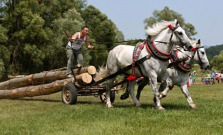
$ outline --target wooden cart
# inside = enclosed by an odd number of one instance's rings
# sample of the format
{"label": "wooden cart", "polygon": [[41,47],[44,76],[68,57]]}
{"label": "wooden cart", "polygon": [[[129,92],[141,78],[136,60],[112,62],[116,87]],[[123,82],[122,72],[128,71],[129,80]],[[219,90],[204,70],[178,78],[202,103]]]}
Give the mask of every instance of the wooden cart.
{"label": "wooden cart", "polygon": [[[61,97],[63,102],[66,104],[70,104],[70,105],[78,103],[77,102],[78,95],[79,96],[91,96],[100,97],[101,102],[106,102],[106,88],[105,84],[98,84],[98,82],[95,82],[90,85],[86,86],[79,86],[72,83],[69,83],[63,86],[62,91]],[[113,103],[115,99],[115,96],[116,92],[120,89],[116,88],[116,87],[123,84],[127,81],[126,78],[122,78],[118,80],[117,80],[114,85],[112,89],[110,94],[111,96],[111,102]],[[104,80],[103,78],[102,82]],[[124,89],[124,88],[125,87],[121,88]]]}

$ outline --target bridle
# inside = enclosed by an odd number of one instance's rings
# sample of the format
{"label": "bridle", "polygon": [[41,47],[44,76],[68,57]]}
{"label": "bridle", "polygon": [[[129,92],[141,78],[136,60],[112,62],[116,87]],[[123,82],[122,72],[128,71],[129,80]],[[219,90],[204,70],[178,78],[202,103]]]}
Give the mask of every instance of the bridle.
{"label": "bridle", "polygon": [[192,56],[191,59],[193,59],[196,53],[197,53],[197,54],[199,61],[198,61],[201,66],[205,65],[204,64],[204,62],[202,62],[200,55],[198,50],[201,48],[205,48],[202,46],[200,47],[196,47]]}

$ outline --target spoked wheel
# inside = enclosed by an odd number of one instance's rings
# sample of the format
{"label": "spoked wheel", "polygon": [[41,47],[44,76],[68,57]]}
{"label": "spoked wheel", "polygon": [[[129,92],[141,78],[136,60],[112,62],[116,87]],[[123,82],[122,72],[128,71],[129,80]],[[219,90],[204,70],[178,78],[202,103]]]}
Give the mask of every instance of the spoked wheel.
{"label": "spoked wheel", "polygon": [[[105,103],[107,99],[106,97],[106,93],[105,92],[100,94],[100,99],[102,103]],[[111,99],[111,103],[113,103],[115,99],[115,91],[113,89],[110,94],[110,99],[111,97],[110,101]]]}
{"label": "spoked wheel", "polygon": [[62,91],[61,98],[62,96],[62,101],[66,104],[71,104],[69,105],[76,104],[77,100],[77,91],[76,87],[72,84],[65,84],[67,85],[63,86]]}

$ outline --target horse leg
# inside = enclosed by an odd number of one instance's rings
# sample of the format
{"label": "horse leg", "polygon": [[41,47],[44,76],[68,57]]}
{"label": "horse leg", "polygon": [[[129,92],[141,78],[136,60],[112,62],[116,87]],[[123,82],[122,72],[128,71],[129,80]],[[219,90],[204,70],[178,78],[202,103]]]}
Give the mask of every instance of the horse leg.
{"label": "horse leg", "polygon": [[106,106],[109,108],[113,107],[111,103],[110,96],[111,90],[113,86],[115,78],[108,80],[106,84]]}
{"label": "horse leg", "polygon": [[181,88],[181,89],[187,99],[187,100],[189,104],[192,109],[197,109],[197,107],[195,103],[193,101],[191,97],[186,84],[183,85],[179,87]]}
{"label": "horse leg", "polygon": [[[159,88],[160,95],[159,98],[161,99],[166,97],[168,92],[170,89],[171,88],[167,85],[166,81],[162,82],[161,83],[161,84]],[[154,96],[153,100],[155,104],[156,102],[156,98]]]}
{"label": "horse leg", "polygon": [[125,93],[122,94],[120,98],[122,100],[124,100],[128,98],[129,97],[129,93],[128,88],[129,82],[127,80],[127,85]]}
{"label": "horse leg", "polygon": [[154,97],[156,102],[154,102],[155,107],[159,110],[164,110],[166,109],[161,106],[160,98],[160,94],[157,88],[157,77],[154,77],[150,79],[150,82],[152,83],[150,83],[153,90]]}
{"label": "horse leg", "polygon": [[[160,99],[166,97],[166,95],[168,91],[168,89],[166,81],[161,81],[160,87],[159,88],[160,96],[159,97]],[[155,106],[157,101],[155,95],[153,99]]]}
{"label": "horse leg", "polygon": [[140,102],[139,101],[136,97],[134,93],[134,86],[136,82],[134,81],[130,81],[128,86],[128,90],[131,96],[133,101],[136,106],[137,107],[141,106]]}
{"label": "horse leg", "polygon": [[136,97],[139,101],[140,99],[141,91],[142,91],[144,87],[148,84],[148,80],[147,79],[143,79],[138,85],[137,93]]}
{"label": "horse leg", "polygon": [[165,80],[167,81],[163,81],[160,86],[159,90],[160,94],[160,98],[162,98],[166,97],[168,92],[169,92],[170,88],[173,88],[173,82],[172,81],[169,77]]}

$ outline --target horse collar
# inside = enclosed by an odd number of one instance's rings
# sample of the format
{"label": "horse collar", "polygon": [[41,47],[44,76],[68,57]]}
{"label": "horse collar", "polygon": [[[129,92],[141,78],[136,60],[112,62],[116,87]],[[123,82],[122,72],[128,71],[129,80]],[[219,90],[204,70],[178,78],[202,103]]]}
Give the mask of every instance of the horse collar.
{"label": "horse collar", "polygon": [[148,36],[146,41],[145,42],[147,50],[151,55],[163,61],[166,61],[170,59],[171,51],[168,53],[163,52],[158,49],[155,45],[153,41],[151,36]]}

